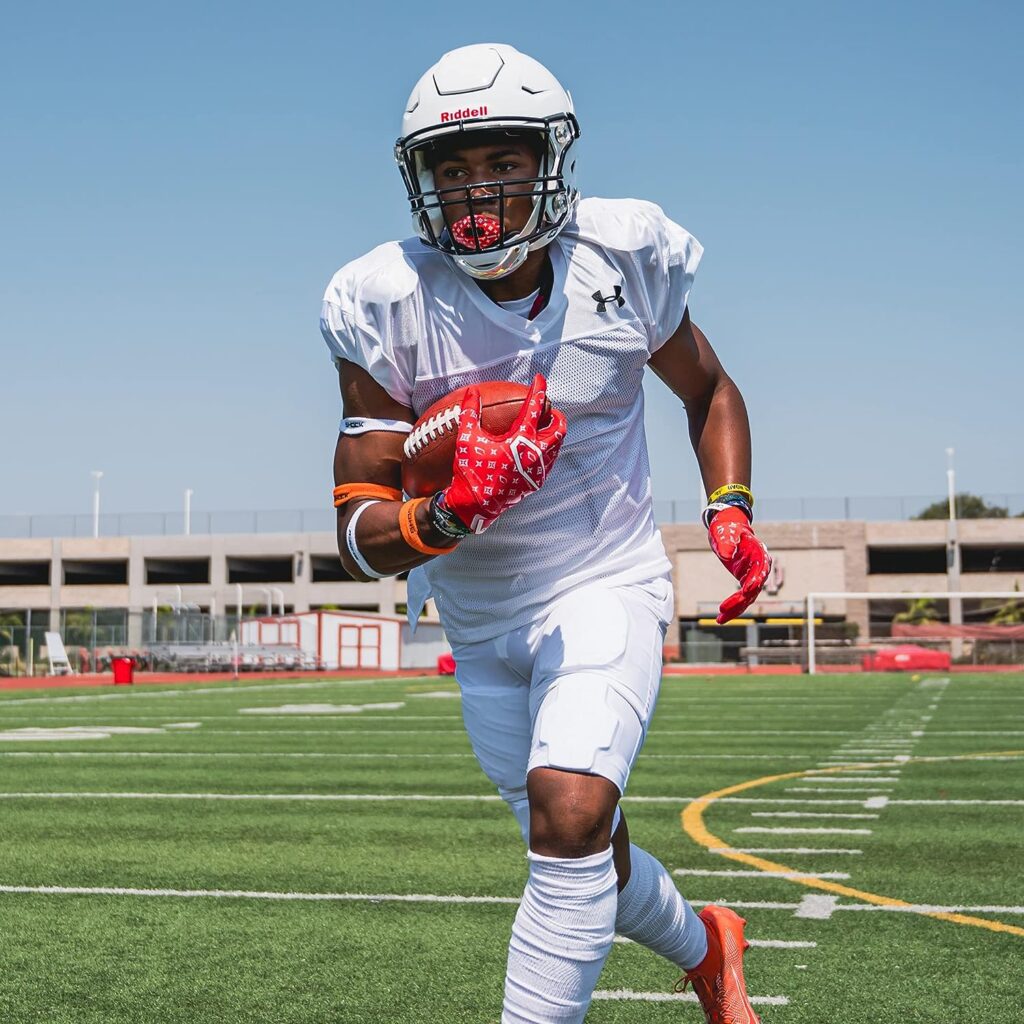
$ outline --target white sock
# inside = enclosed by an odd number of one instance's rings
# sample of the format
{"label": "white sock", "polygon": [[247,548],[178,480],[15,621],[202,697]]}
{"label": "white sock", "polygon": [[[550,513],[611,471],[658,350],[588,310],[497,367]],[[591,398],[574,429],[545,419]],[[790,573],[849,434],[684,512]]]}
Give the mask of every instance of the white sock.
{"label": "white sock", "polygon": [[502,1024],[581,1024],[592,997],[592,993],[613,941],[618,888],[610,847],[605,851],[588,857],[573,859],[548,857],[529,852],[529,876],[512,931],[508,958]]}
{"label": "white sock", "polygon": [[703,923],[686,900],[682,897],[664,866],[643,849],[630,844],[631,872],[629,880],[618,896],[618,906],[615,926],[618,933],[646,946],[669,960],[683,970],[689,970],[699,965],[707,953],[707,935]]}

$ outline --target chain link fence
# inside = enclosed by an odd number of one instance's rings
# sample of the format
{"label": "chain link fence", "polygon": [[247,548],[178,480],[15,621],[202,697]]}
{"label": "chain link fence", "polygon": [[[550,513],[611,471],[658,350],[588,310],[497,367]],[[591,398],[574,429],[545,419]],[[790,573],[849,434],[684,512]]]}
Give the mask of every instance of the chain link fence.
{"label": "chain link fence", "polygon": [[[306,510],[234,511],[192,512],[187,525],[183,512],[125,513],[103,513],[96,519],[91,515],[0,515],[0,538],[92,537],[95,533],[102,537],[154,536],[174,535],[255,534],[333,532],[337,524],[333,508]],[[858,521],[895,521],[913,518],[929,507],[947,501],[944,495],[919,496],[795,497],[759,497],[757,501],[758,520],[762,522],[849,520]],[[697,523],[704,503],[698,499],[655,499],[653,511],[659,524]],[[1007,517],[1024,516],[1024,494],[988,494],[980,496],[986,506],[1004,511]]]}
{"label": "chain link fence", "polygon": [[[254,645],[236,645],[240,635],[238,615],[213,615],[184,606],[130,613],[122,609],[62,609],[57,627],[72,670],[77,673],[107,672],[115,657],[132,657],[138,670],[177,671],[232,671],[237,657],[240,669],[250,671],[306,667],[295,649],[285,644],[271,649]],[[50,673],[50,655],[45,634],[51,630],[47,613],[0,613],[0,676],[44,676]],[[255,607],[242,609],[246,619],[261,615],[264,609]]]}

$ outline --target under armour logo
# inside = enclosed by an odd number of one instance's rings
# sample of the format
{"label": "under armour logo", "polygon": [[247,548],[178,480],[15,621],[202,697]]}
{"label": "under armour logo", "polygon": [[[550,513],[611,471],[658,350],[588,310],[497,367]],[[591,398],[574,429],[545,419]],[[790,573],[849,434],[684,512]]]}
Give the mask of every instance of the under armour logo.
{"label": "under armour logo", "polygon": [[599,290],[594,292],[592,297],[597,303],[596,311],[603,314],[606,310],[607,304],[614,301],[619,308],[625,304],[625,300],[622,296],[622,287],[616,284],[613,289],[613,295],[603,296]]}

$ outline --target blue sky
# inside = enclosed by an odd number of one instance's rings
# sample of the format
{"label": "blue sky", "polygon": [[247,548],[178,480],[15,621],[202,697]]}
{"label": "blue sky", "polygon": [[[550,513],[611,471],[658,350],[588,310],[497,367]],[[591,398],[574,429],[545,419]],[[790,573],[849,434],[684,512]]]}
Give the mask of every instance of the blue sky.
{"label": "blue sky", "polygon": [[[748,399],[755,431],[755,490],[766,496],[943,493],[946,445],[956,446],[959,483],[978,491],[1024,493],[1021,402],[1022,134],[1019,53],[1024,7],[1009,3],[703,4],[536,2],[468,5],[307,3],[22,4],[8,13],[0,40],[2,241],[0,245],[0,513],[89,511],[92,469],[102,469],[105,511],[178,509],[186,486],[200,509],[316,507],[327,502],[339,404],[336,379],[317,329],[320,296],[334,269],[379,242],[409,234],[408,208],[391,153],[405,99],[416,78],[446,49],[477,41],[508,41],[546,63],[573,92],[581,125],[581,183],[585,194],[650,198],[701,239],[706,249],[690,306]],[[655,496],[692,498],[698,485],[681,407],[655,381],[648,391]]]}

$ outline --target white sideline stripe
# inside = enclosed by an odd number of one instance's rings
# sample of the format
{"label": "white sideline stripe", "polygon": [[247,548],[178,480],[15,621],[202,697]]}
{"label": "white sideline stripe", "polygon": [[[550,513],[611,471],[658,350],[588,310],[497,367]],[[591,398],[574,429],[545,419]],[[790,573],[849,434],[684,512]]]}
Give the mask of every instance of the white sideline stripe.
{"label": "white sideline stripe", "polygon": [[887,807],[890,801],[890,797],[882,795],[884,796],[873,796],[864,801],[864,807],[867,809],[883,809]]}
{"label": "white sideline stripe", "polygon": [[[697,1002],[698,998],[694,992],[678,993],[636,991],[628,989],[617,989],[613,990],[595,990],[592,999],[600,1001],[682,1002]],[[783,995],[777,996],[755,996],[748,996],[752,1005],[760,1005],[783,1006],[789,1005],[789,998]]]}
{"label": "white sideline stripe", "polygon": [[32,886],[0,885],[0,893],[56,895],[105,895],[120,896],[239,899],[305,901],[400,902],[454,904],[519,904],[521,897],[515,897],[417,894],[312,893],[304,892],[276,892],[229,890],[199,890],[153,889],[116,887]]}
{"label": "white sideline stripe", "polygon": [[745,834],[786,834],[790,835],[801,834],[834,835],[873,835],[872,829],[817,828],[787,827],[741,827],[734,830],[738,833]]}
{"label": "white sideline stripe", "polygon": [[753,854],[778,854],[801,855],[833,854],[844,855],[860,855],[864,851],[857,849],[811,848],[803,847],[786,848],[764,847],[748,848],[730,847],[723,848],[710,848],[709,852],[723,854],[734,852]]}
{"label": "white sideline stripe", "polygon": [[676,869],[671,873],[676,876],[708,877],[749,878],[812,878],[842,880],[847,880],[851,877],[848,873],[840,872],[779,871],[771,871],[730,869],[722,870],[698,869]]}
{"label": "white sideline stripe", "polygon": [[878,819],[880,815],[869,813],[841,813],[801,811],[770,811],[758,812],[751,812],[751,817],[762,818],[768,817],[777,818],[821,818],[844,819]]}

